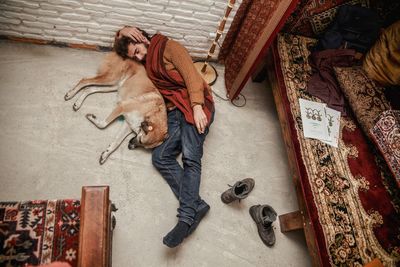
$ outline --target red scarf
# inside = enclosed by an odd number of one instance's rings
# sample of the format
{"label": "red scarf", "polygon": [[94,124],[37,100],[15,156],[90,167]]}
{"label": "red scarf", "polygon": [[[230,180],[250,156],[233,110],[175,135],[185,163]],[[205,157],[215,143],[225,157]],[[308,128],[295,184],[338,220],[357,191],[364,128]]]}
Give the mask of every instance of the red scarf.
{"label": "red scarf", "polygon": [[[185,120],[189,123],[194,124],[193,110],[190,103],[190,97],[183,78],[177,70],[166,71],[163,57],[165,48],[168,38],[160,34],[157,34],[152,37],[150,45],[147,52],[146,69],[148,76],[159,90],[163,97],[172,102],[185,116]],[[214,104],[213,99],[208,90],[208,85],[204,80],[204,107],[203,109],[207,118],[208,122],[210,122],[211,116],[214,109]]]}

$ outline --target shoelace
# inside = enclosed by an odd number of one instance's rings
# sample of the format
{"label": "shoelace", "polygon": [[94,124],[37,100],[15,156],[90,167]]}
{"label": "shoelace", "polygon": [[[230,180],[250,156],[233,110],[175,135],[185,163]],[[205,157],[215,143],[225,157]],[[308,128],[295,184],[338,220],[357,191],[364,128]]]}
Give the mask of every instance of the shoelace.
{"label": "shoelace", "polygon": [[262,223],[265,228],[272,227],[272,222],[271,222],[264,220],[263,219],[263,223]]}

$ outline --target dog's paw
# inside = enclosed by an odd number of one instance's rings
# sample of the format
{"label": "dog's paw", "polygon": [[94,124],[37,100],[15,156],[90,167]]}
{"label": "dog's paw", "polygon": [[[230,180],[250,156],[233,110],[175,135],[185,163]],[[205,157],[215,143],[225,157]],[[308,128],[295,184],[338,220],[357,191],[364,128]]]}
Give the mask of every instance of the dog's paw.
{"label": "dog's paw", "polygon": [[130,150],[134,150],[137,146],[134,144],[129,143],[128,145],[128,149]]}
{"label": "dog's paw", "polygon": [[74,103],[73,106],[73,110],[75,111],[80,110],[78,109],[82,106],[77,103]]}
{"label": "dog's paw", "polygon": [[93,114],[86,114],[86,118],[91,121],[94,122],[94,119],[95,121],[97,117]]}
{"label": "dog's paw", "polygon": [[131,138],[128,144],[128,149],[133,150],[137,147],[138,147],[137,136],[136,136],[132,138]]}
{"label": "dog's paw", "polygon": [[64,99],[66,101],[70,100],[73,96],[72,92],[71,94],[70,91],[69,91],[65,94]]}
{"label": "dog's paw", "polygon": [[99,164],[102,165],[104,164],[107,159],[109,155],[108,151],[107,150],[103,152],[102,153],[99,159]]}

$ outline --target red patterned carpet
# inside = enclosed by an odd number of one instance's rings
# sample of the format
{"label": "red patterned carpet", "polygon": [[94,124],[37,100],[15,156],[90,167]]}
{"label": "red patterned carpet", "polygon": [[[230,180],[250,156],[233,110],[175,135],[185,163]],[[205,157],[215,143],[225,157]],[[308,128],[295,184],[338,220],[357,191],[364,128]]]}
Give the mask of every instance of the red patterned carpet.
{"label": "red patterned carpet", "polygon": [[400,194],[394,178],[387,167],[369,143],[355,120],[351,118],[341,118],[341,136],[338,150],[315,139],[304,139],[298,97],[314,101],[320,101],[307,93],[306,88],[312,70],[308,64],[309,48],[315,44],[315,39],[290,35],[280,35],[278,39],[278,46],[275,50],[274,56],[277,67],[278,79],[284,99],[283,103],[290,120],[290,128],[301,172],[301,185],[306,198],[307,206],[316,235],[316,240],[323,266],[362,266],[377,257],[387,266],[400,266]]}
{"label": "red patterned carpet", "polygon": [[79,245],[80,200],[58,200],[55,201],[4,202],[0,202],[0,266],[8,267],[13,266],[24,266],[26,263],[34,265],[44,264],[56,261],[60,261],[67,262],[73,266],[77,266],[78,249]]}

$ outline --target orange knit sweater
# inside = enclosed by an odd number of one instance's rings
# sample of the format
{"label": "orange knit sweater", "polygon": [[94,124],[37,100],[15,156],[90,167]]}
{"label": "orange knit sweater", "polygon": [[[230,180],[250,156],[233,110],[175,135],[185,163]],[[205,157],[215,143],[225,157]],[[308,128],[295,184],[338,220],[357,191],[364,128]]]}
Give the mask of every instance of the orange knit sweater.
{"label": "orange knit sweater", "polygon": [[[163,58],[165,64],[166,70],[177,70],[181,75],[187,87],[192,107],[197,104],[204,105],[204,82],[201,76],[195,68],[191,58],[186,48],[176,41],[172,40],[168,40],[165,49]],[[212,88],[208,87],[209,91],[211,95],[211,89]]]}

